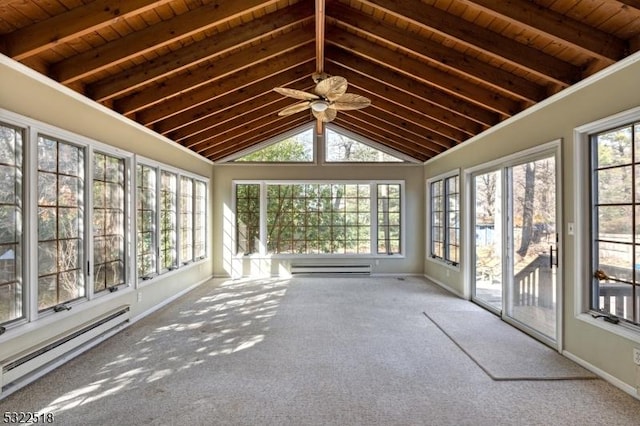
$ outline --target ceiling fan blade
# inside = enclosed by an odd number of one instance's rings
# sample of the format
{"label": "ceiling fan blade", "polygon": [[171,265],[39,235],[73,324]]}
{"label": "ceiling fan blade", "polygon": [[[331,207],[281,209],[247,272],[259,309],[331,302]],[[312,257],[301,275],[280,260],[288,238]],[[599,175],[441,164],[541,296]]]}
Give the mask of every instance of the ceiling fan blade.
{"label": "ceiling fan blade", "polygon": [[312,109],[313,110],[311,110],[314,116],[319,120],[326,123],[327,122],[333,121],[335,119],[337,115],[337,111],[330,107],[325,110],[319,112]]}
{"label": "ceiling fan blade", "polygon": [[334,101],[344,95],[347,89],[348,84],[346,79],[343,77],[333,76],[319,82],[314,90],[316,94],[330,101]]}
{"label": "ceiling fan blade", "polygon": [[294,89],[278,87],[273,89],[273,90],[282,95],[291,97],[297,99],[309,101],[319,99],[318,95]]}
{"label": "ceiling fan blade", "polygon": [[335,100],[331,106],[337,110],[354,110],[364,108],[371,104],[371,100],[363,96],[354,94],[346,93],[336,100]]}
{"label": "ceiling fan blade", "polygon": [[285,108],[278,112],[279,117],[280,116],[284,116],[291,115],[309,108],[309,107],[311,103],[310,101],[306,101],[298,103]]}

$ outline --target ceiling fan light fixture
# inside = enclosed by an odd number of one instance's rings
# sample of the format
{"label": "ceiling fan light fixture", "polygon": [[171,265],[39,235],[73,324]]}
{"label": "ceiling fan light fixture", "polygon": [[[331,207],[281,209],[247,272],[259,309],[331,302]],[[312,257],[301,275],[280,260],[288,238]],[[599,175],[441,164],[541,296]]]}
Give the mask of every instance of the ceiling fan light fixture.
{"label": "ceiling fan light fixture", "polygon": [[329,106],[328,102],[327,102],[323,100],[315,100],[310,105],[313,111],[318,112],[324,112]]}

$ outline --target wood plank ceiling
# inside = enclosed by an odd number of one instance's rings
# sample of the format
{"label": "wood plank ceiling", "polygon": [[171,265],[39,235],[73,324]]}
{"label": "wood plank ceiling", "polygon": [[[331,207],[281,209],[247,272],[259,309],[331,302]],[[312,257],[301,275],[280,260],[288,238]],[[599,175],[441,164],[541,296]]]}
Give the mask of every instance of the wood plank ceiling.
{"label": "wood plank ceiling", "polygon": [[283,86],[308,91],[315,87],[310,75],[320,67],[329,74],[347,77],[350,92],[370,97],[373,105],[358,111],[339,111],[335,124],[423,161],[440,153],[635,52],[640,48],[640,0],[261,0],[0,0],[0,52],[210,159],[216,161],[315,119],[308,110],[282,118],[276,113],[296,101],[273,92],[274,87]]}

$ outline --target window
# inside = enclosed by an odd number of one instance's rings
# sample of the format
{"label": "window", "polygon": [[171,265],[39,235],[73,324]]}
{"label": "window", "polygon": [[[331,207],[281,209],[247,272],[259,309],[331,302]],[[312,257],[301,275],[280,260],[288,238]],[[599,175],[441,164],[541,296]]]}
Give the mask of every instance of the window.
{"label": "window", "polygon": [[206,253],[206,199],[207,201],[206,192],[206,184],[201,181],[195,180],[194,207],[194,259],[201,259],[205,257]]}
{"label": "window", "polygon": [[236,253],[242,255],[257,253],[258,249],[260,224],[260,184],[236,184]]}
{"label": "window", "polygon": [[206,215],[208,182],[195,176],[188,176],[185,172],[143,159],[137,166],[137,258],[138,278],[148,280],[159,274],[178,269],[181,266],[206,257],[207,250],[206,243]]}
{"label": "window", "polygon": [[77,299],[85,295],[84,273],[82,268],[84,255],[83,251],[84,189],[84,149],[46,136],[39,136],[37,144],[37,173],[38,235],[38,310],[41,311],[63,303]]}
{"label": "window", "polygon": [[22,130],[0,123],[0,325],[7,322],[22,318],[24,314],[23,303],[22,256],[22,178],[23,172],[22,163],[23,135]]}
{"label": "window", "polygon": [[[401,203],[402,183],[338,182],[243,183],[239,182],[235,187],[236,203],[236,245],[238,254],[258,253],[260,245],[266,247],[266,254],[309,255],[323,255],[332,254],[349,255],[377,253],[382,254],[401,254]],[[261,233],[260,211],[265,213],[265,230]],[[260,197],[261,189],[265,191],[264,201]],[[260,244],[262,234],[265,241]],[[377,245],[379,251],[373,251]],[[378,234],[374,229],[377,225]],[[377,216],[378,221],[372,221]]]}
{"label": "window", "polygon": [[[66,311],[71,302],[99,303],[101,296],[121,286],[129,285],[134,278],[146,279],[180,266],[179,237],[183,235],[187,262],[206,257],[206,215],[208,184],[206,179],[156,164],[135,164],[136,183],[135,196],[128,194],[132,191],[133,155],[86,138],[8,112],[0,111],[0,331],[32,322],[59,311]],[[134,243],[137,249],[136,266],[129,252]],[[135,232],[131,226],[134,214],[137,227]]]}
{"label": "window", "polygon": [[430,214],[429,218],[430,224],[429,249],[431,258],[443,260],[454,265],[459,264],[460,248],[459,242],[460,228],[460,202],[459,177],[457,174],[438,178],[428,181]]}
{"label": "window", "polygon": [[157,271],[157,264],[156,253],[157,247],[156,224],[156,185],[157,173],[155,168],[138,163],[137,168],[137,265],[138,277],[144,279],[151,278]]}
{"label": "window", "polygon": [[399,184],[377,184],[378,220],[377,226],[378,230],[378,254],[394,254],[400,252],[400,233],[401,219],[400,221],[401,192]]}
{"label": "window", "polygon": [[616,316],[630,324],[640,325],[640,121],[590,135],[591,149],[591,196],[592,260],[593,269],[590,304],[591,309]]}
{"label": "window", "polygon": [[193,214],[193,179],[185,177],[180,177],[180,211],[179,215],[180,219],[179,223],[180,237],[180,259],[183,264],[187,263],[193,260],[193,225],[194,221]]}
{"label": "window", "polygon": [[166,171],[161,171],[160,194],[160,268],[162,272],[175,269],[178,265],[177,252],[177,174]]}
{"label": "window", "polygon": [[237,162],[312,162],[314,158],[313,147],[314,149],[314,136],[313,127],[281,140],[275,142],[263,148],[247,154],[235,160]]}
{"label": "window", "polygon": [[326,133],[325,157],[327,162],[403,162],[403,160],[374,147],[358,141],[344,133],[335,131],[327,128]]}
{"label": "window", "polygon": [[93,214],[94,292],[96,293],[125,283],[125,163],[123,159],[96,152],[93,156]]}
{"label": "window", "polygon": [[269,253],[324,254],[343,254],[370,253],[370,186],[366,184],[272,184],[267,186],[267,248]]}

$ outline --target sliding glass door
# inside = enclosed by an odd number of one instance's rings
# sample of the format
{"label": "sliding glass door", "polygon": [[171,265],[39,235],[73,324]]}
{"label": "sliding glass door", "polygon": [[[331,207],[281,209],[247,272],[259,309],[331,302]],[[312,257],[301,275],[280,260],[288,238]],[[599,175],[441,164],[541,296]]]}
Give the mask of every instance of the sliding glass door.
{"label": "sliding glass door", "polygon": [[505,320],[533,335],[551,346],[557,347],[559,287],[558,283],[557,190],[556,150],[520,159],[515,159],[490,169],[482,170],[471,175],[472,202],[472,228],[475,235],[475,245],[472,251],[472,300],[499,315]]}
{"label": "sliding glass door", "polygon": [[549,156],[513,166],[508,169],[510,191],[509,220],[509,296],[506,300],[505,316],[554,341],[556,337],[557,285],[556,268],[558,264],[556,221],[556,177],[555,156]]}
{"label": "sliding glass door", "polygon": [[503,305],[503,245],[502,232],[503,224],[502,169],[481,173],[473,177],[474,209],[474,220],[473,227],[475,231],[474,272],[475,277],[472,295],[473,300],[491,310],[500,313]]}

